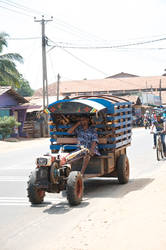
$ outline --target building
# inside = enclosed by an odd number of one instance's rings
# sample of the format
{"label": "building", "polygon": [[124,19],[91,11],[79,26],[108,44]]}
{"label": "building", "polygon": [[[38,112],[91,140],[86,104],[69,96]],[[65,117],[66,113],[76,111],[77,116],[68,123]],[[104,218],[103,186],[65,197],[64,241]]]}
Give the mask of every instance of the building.
{"label": "building", "polygon": [[106,77],[106,79],[109,78],[126,78],[133,77],[137,77],[139,76],[127,73],[122,72],[108,77]]}
{"label": "building", "polygon": [[0,86],[0,117],[9,116],[14,116],[16,120],[17,121],[21,123],[21,126],[19,126],[18,131],[18,136],[26,136],[23,132],[24,123],[26,118],[26,113],[27,109],[30,109],[38,107],[39,106],[34,105],[30,105],[28,101],[14,90],[11,86]]}
{"label": "building", "polygon": [[[123,96],[130,95],[137,95],[138,93],[145,92],[151,92],[151,93],[155,92],[162,95],[164,93],[165,95],[166,87],[166,77],[164,76],[141,77],[135,76],[131,76],[133,77],[125,77],[117,78],[112,77],[104,79],[90,80],[76,80],[70,81],[60,82],[60,94],[65,97],[65,96],[69,96],[69,97],[77,95],[89,95],[110,94],[119,96],[125,95]],[[49,96],[56,96],[57,86],[56,88],[56,83],[53,83],[48,86],[48,90]],[[34,96],[42,96],[42,89],[40,89],[35,92]]]}

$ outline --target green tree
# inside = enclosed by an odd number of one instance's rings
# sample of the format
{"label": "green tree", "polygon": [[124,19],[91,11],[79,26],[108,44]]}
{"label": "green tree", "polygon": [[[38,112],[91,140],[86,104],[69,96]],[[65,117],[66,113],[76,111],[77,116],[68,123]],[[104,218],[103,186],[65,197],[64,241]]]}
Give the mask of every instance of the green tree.
{"label": "green tree", "polygon": [[11,116],[3,116],[5,117],[0,117],[0,137],[1,135],[3,140],[7,137],[11,135],[14,130],[14,128],[19,126],[22,124],[18,122],[17,122],[15,118]]}
{"label": "green tree", "polygon": [[16,53],[11,53],[3,54],[3,49],[8,46],[7,41],[6,39],[9,35],[5,33],[0,33],[0,85],[9,85],[15,87],[19,87],[20,83],[19,82],[20,78],[20,74],[17,69],[16,66],[15,62],[19,62],[22,63],[23,61],[23,60],[22,56]]}
{"label": "green tree", "polygon": [[17,90],[16,91],[21,95],[25,97],[28,96],[32,96],[34,94],[34,90],[32,89],[31,88],[28,81],[26,80],[22,77],[21,76],[19,83],[20,81],[20,87],[15,89]]}

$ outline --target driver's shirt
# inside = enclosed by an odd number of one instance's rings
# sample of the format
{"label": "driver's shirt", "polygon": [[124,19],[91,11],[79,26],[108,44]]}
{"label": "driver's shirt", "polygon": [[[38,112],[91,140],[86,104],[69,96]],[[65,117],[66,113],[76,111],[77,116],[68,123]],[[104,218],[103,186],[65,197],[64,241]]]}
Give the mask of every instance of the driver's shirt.
{"label": "driver's shirt", "polygon": [[[84,130],[82,126],[80,126],[75,129],[75,133],[77,134],[78,142],[80,144],[84,146],[89,149],[91,148],[92,141],[93,142],[95,141],[96,143],[98,143],[98,136],[96,131],[94,127],[89,127],[88,129]],[[98,148],[98,145],[96,144],[95,150],[94,151],[95,155],[100,155]]]}

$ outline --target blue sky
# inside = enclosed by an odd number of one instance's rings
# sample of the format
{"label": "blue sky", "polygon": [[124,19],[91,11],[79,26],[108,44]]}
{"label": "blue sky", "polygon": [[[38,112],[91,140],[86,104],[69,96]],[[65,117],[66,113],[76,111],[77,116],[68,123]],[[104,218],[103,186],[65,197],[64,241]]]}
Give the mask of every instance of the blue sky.
{"label": "blue sky", "polygon": [[163,75],[166,64],[166,40],[151,43],[120,48],[94,49],[93,47],[100,46],[113,46],[138,42],[151,41],[166,37],[166,30],[165,26],[166,20],[166,1],[156,0],[72,0],[46,0],[0,0],[1,30],[9,34],[11,38],[36,38],[25,40],[8,40],[8,48],[3,52],[16,52],[21,54],[24,58],[24,65],[18,65],[18,69],[30,83],[31,87],[35,89],[42,87],[41,43],[41,24],[34,22],[33,16],[40,20],[43,13],[48,20],[53,15],[53,21],[46,24],[46,35],[52,42],[48,43],[53,46],[59,42],[62,44],[71,44],[75,46],[86,46],[90,49],[66,48],[55,48],[50,51],[51,45],[47,50],[48,82],[49,84],[56,81],[57,74],[61,74],[61,80],[98,79],[121,72],[125,72],[144,76]]}

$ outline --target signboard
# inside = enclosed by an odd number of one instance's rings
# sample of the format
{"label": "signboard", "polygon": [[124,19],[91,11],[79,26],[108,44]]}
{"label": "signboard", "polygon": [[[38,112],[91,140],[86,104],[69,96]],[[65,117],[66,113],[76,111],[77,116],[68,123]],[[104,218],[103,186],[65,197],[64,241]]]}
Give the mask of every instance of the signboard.
{"label": "signboard", "polygon": [[142,104],[147,105],[149,105],[160,106],[161,104],[160,96],[158,96],[148,93],[142,93],[142,97],[141,95],[140,97]]}

